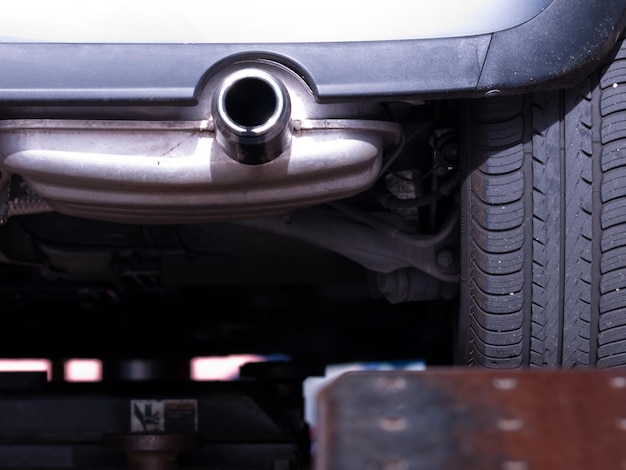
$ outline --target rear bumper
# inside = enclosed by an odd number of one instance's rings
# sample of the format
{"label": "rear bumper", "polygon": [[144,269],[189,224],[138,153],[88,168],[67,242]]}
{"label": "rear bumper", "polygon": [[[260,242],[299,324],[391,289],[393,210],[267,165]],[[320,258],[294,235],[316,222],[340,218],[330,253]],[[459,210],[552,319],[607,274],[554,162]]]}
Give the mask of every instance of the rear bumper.
{"label": "rear bumper", "polygon": [[496,92],[516,92],[567,86],[588,73],[609,53],[626,24],[626,0],[553,0],[532,18],[508,29],[473,35],[396,40],[274,43],[110,43],[0,42],[0,55],[3,65],[0,74],[0,102],[26,104],[111,103],[120,104],[169,104],[192,105],[196,103],[204,83],[224,65],[242,59],[271,59],[285,64],[304,77],[319,100],[372,99],[411,99],[473,97]]}

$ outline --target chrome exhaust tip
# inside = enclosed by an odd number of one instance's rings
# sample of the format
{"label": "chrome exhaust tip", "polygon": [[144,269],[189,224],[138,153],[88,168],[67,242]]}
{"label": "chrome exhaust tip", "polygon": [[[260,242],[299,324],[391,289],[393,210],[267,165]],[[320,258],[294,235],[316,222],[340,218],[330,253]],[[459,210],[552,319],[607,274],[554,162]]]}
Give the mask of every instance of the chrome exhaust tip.
{"label": "chrome exhaust tip", "polygon": [[284,85],[270,74],[255,68],[246,68],[227,76],[215,92],[211,109],[215,126],[217,142],[229,157],[241,163],[255,165],[266,163],[276,158],[289,148],[291,136],[288,124],[291,116],[291,107],[289,95]]}

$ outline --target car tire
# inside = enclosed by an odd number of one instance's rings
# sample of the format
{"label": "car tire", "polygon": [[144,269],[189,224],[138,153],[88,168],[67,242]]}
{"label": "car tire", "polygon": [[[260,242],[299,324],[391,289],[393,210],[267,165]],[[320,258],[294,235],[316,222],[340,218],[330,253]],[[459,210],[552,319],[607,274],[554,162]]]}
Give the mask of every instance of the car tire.
{"label": "car tire", "polygon": [[461,297],[458,360],[465,364],[499,368],[536,367],[610,367],[626,365],[626,47],[622,44],[612,56],[612,60],[574,88],[520,96],[495,96],[468,102],[465,112],[463,185],[461,191]]}

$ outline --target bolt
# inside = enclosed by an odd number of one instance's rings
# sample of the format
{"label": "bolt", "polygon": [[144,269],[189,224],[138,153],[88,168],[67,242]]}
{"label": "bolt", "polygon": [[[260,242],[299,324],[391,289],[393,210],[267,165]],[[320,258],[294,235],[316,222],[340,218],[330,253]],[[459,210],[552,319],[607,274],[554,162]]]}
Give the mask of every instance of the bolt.
{"label": "bolt", "polygon": [[502,465],[502,470],[528,470],[529,466],[527,462],[523,461],[505,461]]}
{"label": "bolt", "polygon": [[626,378],[622,377],[612,377],[609,383],[612,388],[626,388]]}
{"label": "bolt", "polygon": [[433,171],[435,175],[440,176],[444,176],[448,171],[447,167],[443,165],[436,165],[433,167]]}
{"label": "bolt", "polygon": [[409,466],[409,464],[407,460],[403,459],[391,459],[384,462],[383,463],[383,470],[408,470]]}
{"label": "bolt", "polygon": [[501,390],[512,390],[516,388],[518,384],[517,385],[517,380],[513,378],[497,378],[492,381],[492,384],[494,388]]}
{"label": "bolt", "polygon": [[518,418],[503,418],[498,420],[497,425],[500,430],[505,431],[517,431],[523,428],[523,420]]}
{"label": "bolt", "polygon": [[381,377],[377,382],[377,384],[380,388],[391,391],[396,391],[401,390],[406,388],[406,380],[401,377]]}
{"label": "bolt", "polygon": [[458,159],[458,146],[454,143],[449,143],[444,145],[440,152],[443,159],[447,162],[451,164],[456,163]]}
{"label": "bolt", "polygon": [[406,419],[401,417],[392,416],[388,417],[385,417],[379,420],[379,425],[384,431],[391,432],[397,432],[402,431],[406,429],[408,424]]}
{"label": "bolt", "polygon": [[447,249],[442,249],[437,256],[437,263],[444,268],[448,268],[455,264],[455,258],[454,254],[451,250]]}

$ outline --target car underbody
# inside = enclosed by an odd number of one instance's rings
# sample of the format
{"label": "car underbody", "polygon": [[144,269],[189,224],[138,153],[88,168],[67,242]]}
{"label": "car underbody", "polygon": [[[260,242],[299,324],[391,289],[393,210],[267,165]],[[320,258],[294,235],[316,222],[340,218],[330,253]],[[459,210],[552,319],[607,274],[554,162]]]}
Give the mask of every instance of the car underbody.
{"label": "car underbody", "polygon": [[[100,468],[120,468],[129,454],[129,468],[173,469],[172,451],[201,446],[182,467],[249,468],[292,470],[310,466],[315,430],[303,419],[303,380],[323,375],[325,368],[349,363],[470,369],[479,378],[483,370],[620,368],[626,364],[626,91],[626,0],[528,0],[504,3],[493,0],[441,0],[438,9],[401,0],[352,11],[354,31],[348,31],[340,14],[324,16],[325,28],[310,28],[324,8],[309,12],[312,20],[270,29],[283,14],[293,19],[293,8],[284,1],[262,6],[245,0],[246,16],[228,6],[183,0],[176,6],[140,1],[134,10],[115,0],[93,11],[72,0],[56,0],[77,15],[75,22],[43,2],[28,0],[0,18],[0,311],[0,358],[40,358],[51,362],[51,374],[0,374],[0,468],[81,468],[99,460]],[[190,362],[198,357],[250,354],[263,360],[242,365],[237,380],[206,382],[191,379]],[[403,391],[414,375],[383,376],[363,374],[372,396],[349,390],[347,401]],[[98,384],[68,384],[62,368],[73,358],[99,360],[103,370]],[[539,389],[543,384],[530,373],[529,379],[504,376],[485,385],[495,396],[524,382]],[[393,416],[378,421],[378,431],[403,433],[407,421]],[[407,459],[373,463],[370,469],[409,470]],[[625,388],[621,375],[598,376],[612,391]],[[499,431],[517,431],[520,421],[504,419]],[[171,452],[150,462],[144,453]],[[352,422],[360,411],[342,405]],[[452,415],[465,407],[446,408]]]}

